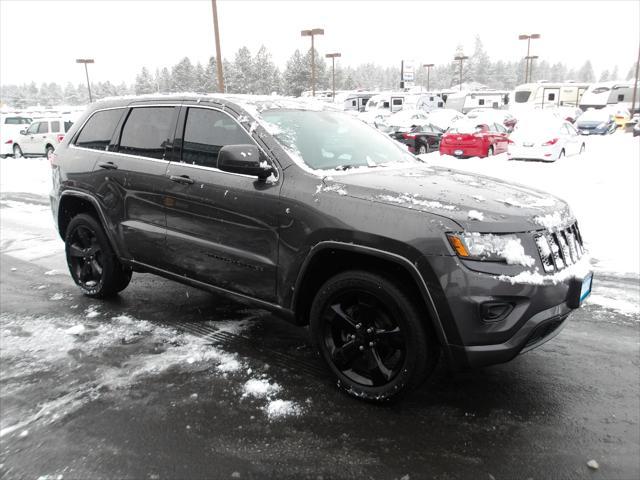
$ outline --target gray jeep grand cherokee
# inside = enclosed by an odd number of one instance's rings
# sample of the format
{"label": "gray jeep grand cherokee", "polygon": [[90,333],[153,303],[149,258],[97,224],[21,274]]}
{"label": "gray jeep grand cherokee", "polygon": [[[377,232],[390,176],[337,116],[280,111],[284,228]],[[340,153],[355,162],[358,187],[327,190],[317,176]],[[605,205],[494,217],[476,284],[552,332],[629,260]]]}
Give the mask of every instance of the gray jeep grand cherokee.
{"label": "gray jeep grand cherokee", "polygon": [[93,104],[67,135],[52,159],[54,185],[51,196],[53,215],[66,246],[67,262],[73,279],[86,295],[100,298],[116,294],[128,285],[133,271],[154,273],[186,284],[243,299],[301,325],[308,325],[320,354],[344,390],[358,398],[387,402],[420,384],[433,370],[441,353],[454,368],[475,367],[504,362],[551,339],[591,290],[591,277],[578,225],[564,202],[547,194],[496,180],[428,166],[391,139],[348,114],[309,102],[270,97],[176,95],[119,99]]}

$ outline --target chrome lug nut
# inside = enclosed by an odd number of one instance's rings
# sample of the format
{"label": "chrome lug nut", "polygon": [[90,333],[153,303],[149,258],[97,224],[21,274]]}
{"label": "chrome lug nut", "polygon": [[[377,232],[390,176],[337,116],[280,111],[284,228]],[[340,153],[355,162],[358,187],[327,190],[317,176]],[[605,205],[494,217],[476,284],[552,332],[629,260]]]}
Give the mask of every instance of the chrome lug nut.
{"label": "chrome lug nut", "polygon": [[369,346],[372,347],[374,346],[374,342],[372,340],[370,343],[369,341]]}
{"label": "chrome lug nut", "polygon": [[364,350],[364,346],[360,345],[362,346],[359,346],[359,350],[362,351]]}
{"label": "chrome lug nut", "polygon": [[373,333],[373,328],[368,328],[367,331],[368,334]]}
{"label": "chrome lug nut", "polygon": [[361,325],[363,324],[359,323],[357,324],[356,325],[356,329],[359,329],[363,326]]}

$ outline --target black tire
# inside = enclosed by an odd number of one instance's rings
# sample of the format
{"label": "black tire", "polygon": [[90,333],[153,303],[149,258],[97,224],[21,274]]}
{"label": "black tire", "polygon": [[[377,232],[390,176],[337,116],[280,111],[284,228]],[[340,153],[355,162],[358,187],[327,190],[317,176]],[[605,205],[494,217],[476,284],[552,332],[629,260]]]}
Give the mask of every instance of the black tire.
{"label": "black tire", "polygon": [[112,296],[123,290],[129,284],[132,274],[131,269],[123,266],[117,258],[101,225],[93,216],[86,214],[79,214],[72,219],[67,228],[65,236],[65,249],[69,270],[74,281],[80,288],[85,295],[96,298],[104,298]]}
{"label": "black tire", "polygon": [[397,399],[422,383],[434,371],[439,355],[439,347],[431,328],[423,323],[426,317],[416,303],[393,282],[379,275],[364,271],[354,270],[341,273],[331,278],[321,287],[313,301],[310,314],[310,325],[312,337],[322,357],[338,381],[338,387],[350,395],[360,399],[381,403]]}
{"label": "black tire", "polygon": [[24,156],[20,146],[18,144],[14,144],[13,149],[13,154],[14,158],[21,158]]}
{"label": "black tire", "polygon": [[429,153],[429,149],[428,145],[421,144],[418,149],[418,153],[419,155]]}
{"label": "black tire", "polygon": [[54,147],[50,145],[47,145],[45,151],[45,157],[50,160],[51,155],[54,153]]}

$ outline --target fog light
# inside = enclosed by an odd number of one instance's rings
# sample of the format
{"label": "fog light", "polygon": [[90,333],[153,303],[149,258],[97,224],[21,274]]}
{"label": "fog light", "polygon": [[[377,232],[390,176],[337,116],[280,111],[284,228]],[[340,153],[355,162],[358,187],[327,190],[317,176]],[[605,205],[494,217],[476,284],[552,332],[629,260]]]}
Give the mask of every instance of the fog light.
{"label": "fog light", "polygon": [[509,303],[499,302],[484,302],[480,307],[481,318],[485,322],[495,322],[500,321],[507,317],[513,309],[513,305]]}

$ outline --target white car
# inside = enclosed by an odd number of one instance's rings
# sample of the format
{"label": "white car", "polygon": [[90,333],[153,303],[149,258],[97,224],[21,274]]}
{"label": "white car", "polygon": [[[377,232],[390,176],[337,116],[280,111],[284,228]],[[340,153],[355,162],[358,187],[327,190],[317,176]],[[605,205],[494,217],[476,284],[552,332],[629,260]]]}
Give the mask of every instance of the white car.
{"label": "white car", "polygon": [[72,122],[61,117],[46,118],[35,120],[26,130],[22,130],[13,143],[13,152],[15,159],[24,156],[45,156],[49,157],[54,151],[56,146],[62,141],[66,132],[71,128]]}
{"label": "white car", "polygon": [[377,128],[386,133],[392,133],[400,131],[409,131],[412,126],[422,125],[428,122],[428,115],[425,111],[416,109],[405,109],[377,120],[373,122]]}
{"label": "white car", "polygon": [[5,156],[13,154],[13,148],[14,140],[18,137],[20,131],[28,127],[32,122],[31,118],[19,115],[2,115],[0,118],[0,157],[4,158]]}
{"label": "white car", "polygon": [[428,122],[434,125],[443,130],[447,129],[451,126],[457,121],[461,119],[466,118],[464,114],[456,110],[444,108],[445,109],[438,109],[433,111],[428,114]]}
{"label": "white car", "polygon": [[511,131],[517,122],[516,118],[512,114],[505,110],[495,109],[488,109],[475,109],[468,112],[467,117],[479,123],[489,124],[494,123],[498,123],[504,126],[509,131]]}
{"label": "white car", "polygon": [[510,136],[510,141],[508,147],[508,156],[513,159],[539,160],[553,162],[565,156],[583,153],[585,149],[584,139],[573,125],[568,122],[558,120],[553,122],[519,122]]}

